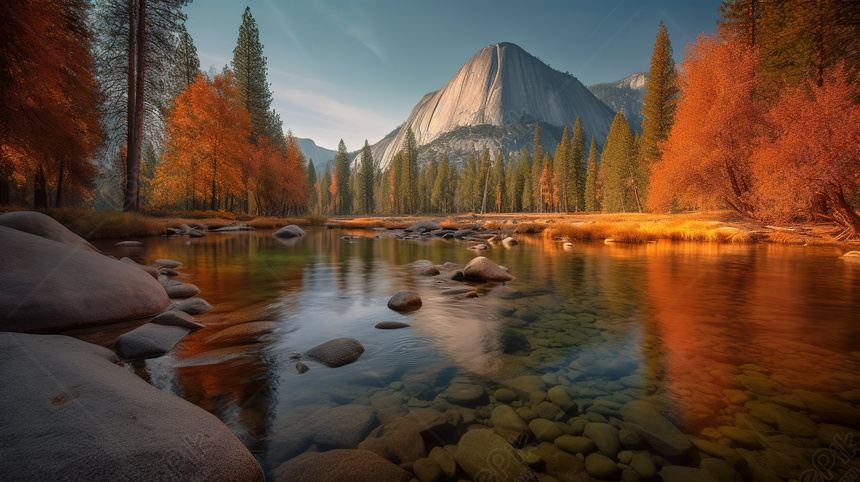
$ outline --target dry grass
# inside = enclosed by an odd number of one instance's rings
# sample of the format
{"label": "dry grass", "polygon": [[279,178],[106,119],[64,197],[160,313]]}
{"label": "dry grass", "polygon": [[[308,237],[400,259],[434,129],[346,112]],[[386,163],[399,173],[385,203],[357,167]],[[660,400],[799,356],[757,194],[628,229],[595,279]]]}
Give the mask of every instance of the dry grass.
{"label": "dry grass", "polygon": [[806,237],[795,233],[784,231],[773,231],[768,233],[767,240],[769,242],[777,244],[796,245],[801,245],[806,243]]}
{"label": "dry grass", "polygon": [[[157,219],[137,213],[110,211],[102,213],[90,213],[86,215],[76,217],[70,221],[64,223],[70,230],[87,239],[98,238],[115,238],[136,237],[157,236],[165,231],[165,224],[162,219]],[[62,223],[62,219],[57,219]]]}
{"label": "dry grass", "polygon": [[538,233],[543,232],[548,226],[544,224],[532,223],[521,223],[514,229],[514,233]]}
{"label": "dry grass", "polygon": [[638,222],[632,221],[600,222],[573,224],[558,223],[544,232],[546,236],[553,238],[586,241],[592,240],[611,239],[619,243],[642,243],[658,240],[712,242],[725,243],[748,243],[753,242],[753,238],[749,232],[739,228],[727,226],[717,221],[692,221],[680,219],[661,219],[663,220]]}

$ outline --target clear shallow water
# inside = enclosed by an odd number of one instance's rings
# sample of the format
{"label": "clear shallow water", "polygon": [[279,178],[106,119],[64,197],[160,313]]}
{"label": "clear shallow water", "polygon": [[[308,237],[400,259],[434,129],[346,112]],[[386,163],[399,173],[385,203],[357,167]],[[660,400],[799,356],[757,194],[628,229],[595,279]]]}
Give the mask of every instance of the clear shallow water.
{"label": "clear shallow water", "polygon": [[[744,480],[775,480],[860,474],[856,456],[857,439],[840,453],[826,447],[856,433],[860,395],[860,264],[845,263],[837,249],[766,245],[739,246],[689,243],[635,245],[579,244],[572,252],[540,237],[525,238],[511,250],[496,246],[483,253],[518,277],[505,285],[479,286],[479,298],[455,300],[441,292],[463,284],[419,275],[422,260],[463,266],[476,255],[461,242],[437,240],[341,239],[344,234],[375,236],[374,231],[315,230],[305,239],[282,242],[266,231],[209,235],[204,238],[148,238],[145,248],[117,248],[105,241],[99,248],[146,263],[161,258],[183,261],[181,281],[195,283],[216,310],[198,319],[212,325],[190,335],[168,355],[137,365],[136,371],[158,387],[187,399],[220,417],[271,471],[303,451],[325,449],[298,435],[331,408],[351,404],[371,407],[378,425],[415,408],[460,409],[467,424],[490,424],[495,391],[520,376],[539,375],[544,386],[520,392],[513,409],[536,408],[552,386],[563,386],[577,406],[559,419],[574,427],[577,419],[621,425],[620,406],[640,398],[656,403],[668,420],[689,437],[731,448],[742,458],[731,472],[707,459],[727,457],[709,445],[697,446],[680,456],[663,453],[648,440],[621,446],[621,450],[646,451],[659,463],[707,468],[714,475],[735,475]],[[334,369],[309,362],[310,372],[299,375],[290,356],[337,337],[356,337],[367,349],[357,363]],[[272,321],[260,342],[225,343],[211,337],[226,327],[251,319]],[[387,309],[387,299],[402,288],[417,291],[425,303],[420,310],[403,315]],[[482,400],[451,405],[446,389],[464,383],[485,389]],[[374,324],[388,320],[410,323],[412,328],[379,331]],[[725,427],[738,427],[756,440],[751,441]],[[620,479],[621,471],[605,479]]]}

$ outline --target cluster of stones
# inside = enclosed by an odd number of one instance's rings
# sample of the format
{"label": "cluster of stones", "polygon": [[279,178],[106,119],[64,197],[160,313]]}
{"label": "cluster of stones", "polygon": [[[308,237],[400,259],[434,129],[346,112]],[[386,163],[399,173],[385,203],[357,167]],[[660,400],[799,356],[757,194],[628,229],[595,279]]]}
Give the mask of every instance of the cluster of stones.
{"label": "cluster of stones", "polygon": [[218,226],[200,225],[189,226],[188,224],[182,224],[177,228],[167,228],[165,233],[168,237],[175,236],[188,236],[194,238],[204,237],[207,232],[226,232],[249,231],[255,230],[255,227],[242,223],[229,223],[231,224]]}

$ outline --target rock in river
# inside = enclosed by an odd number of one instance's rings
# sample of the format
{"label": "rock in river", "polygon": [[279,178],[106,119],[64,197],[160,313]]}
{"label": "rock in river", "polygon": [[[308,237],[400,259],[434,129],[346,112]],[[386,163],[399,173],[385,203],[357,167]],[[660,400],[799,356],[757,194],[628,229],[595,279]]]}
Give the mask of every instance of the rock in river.
{"label": "rock in river", "polygon": [[306,236],[307,233],[301,228],[295,225],[289,225],[283,227],[273,234],[273,236],[283,238],[289,238]]}
{"label": "rock in river", "polygon": [[0,403],[4,409],[0,424],[3,442],[0,446],[0,474],[11,480],[167,480],[213,479],[239,481],[263,481],[263,473],[255,458],[217,417],[187,401],[158,389],[116,364],[111,350],[65,336],[3,333],[0,337],[0,379],[16,389],[0,391]]}
{"label": "rock in river", "polygon": [[357,340],[353,338],[338,338],[324,343],[313,348],[305,352],[304,356],[329,367],[335,368],[355,362],[364,353],[365,349],[363,345]]}
{"label": "rock in river", "polygon": [[537,480],[533,472],[518,453],[509,443],[489,429],[476,429],[468,432],[460,439],[455,457],[457,462],[460,466],[472,480],[507,480],[530,481]]}
{"label": "rock in river", "polygon": [[484,256],[478,256],[470,261],[465,267],[463,271],[466,280],[473,281],[509,281],[515,279],[512,275]]}
{"label": "rock in river", "polygon": [[178,303],[170,308],[172,310],[185,312],[192,315],[207,313],[213,309],[212,305],[201,298],[188,298]]}
{"label": "rock in river", "polygon": [[5,227],[0,228],[0,279],[5,280],[0,295],[0,331],[45,332],[80,326],[97,325],[151,316],[163,312],[170,302],[162,286],[142,270],[95,252]]}
{"label": "rock in river", "polygon": [[388,304],[389,308],[396,311],[413,311],[419,309],[422,305],[422,301],[418,293],[411,291],[403,290],[398,292],[389,299]]}
{"label": "rock in river", "polygon": [[384,321],[376,324],[374,328],[381,329],[396,329],[410,327],[410,325],[406,323],[399,322],[393,321]]}
{"label": "rock in river", "polygon": [[636,400],[625,404],[620,410],[625,422],[632,424],[645,440],[660,453],[670,455],[679,455],[690,449],[692,445],[688,438],[673,424],[660,413],[656,406],[648,402]]}
{"label": "rock in river", "polygon": [[195,322],[193,316],[182,311],[166,311],[158,315],[149,322],[162,325],[183,327],[191,330],[196,330],[204,327],[204,325]]}
{"label": "rock in river", "polygon": [[399,481],[405,482],[413,478],[411,474],[376,454],[365,450],[355,450],[339,449],[326,452],[309,452],[284,463],[275,470],[276,481],[303,482],[319,481],[342,482],[352,481],[356,482]]}
{"label": "rock in river", "polygon": [[196,285],[188,283],[180,283],[169,286],[165,286],[165,290],[170,298],[187,298],[195,296],[200,293],[200,289]]}
{"label": "rock in river", "polygon": [[116,343],[117,352],[125,359],[136,359],[158,357],[168,352],[186,335],[190,332],[188,328],[151,323],[147,323],[118,337]]}

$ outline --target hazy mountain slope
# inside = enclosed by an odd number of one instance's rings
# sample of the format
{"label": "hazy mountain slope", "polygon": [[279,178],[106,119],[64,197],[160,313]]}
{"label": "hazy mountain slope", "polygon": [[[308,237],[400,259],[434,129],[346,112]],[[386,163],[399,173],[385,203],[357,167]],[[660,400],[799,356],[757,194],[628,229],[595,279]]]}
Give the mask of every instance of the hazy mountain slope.
{"label": "hazy mountain slope", "polygon": [[311,139],[305,138],[296,138],[297,142],[308,163],[312,158],[316,171],[320,173],[328,161],[333,159],[336,153],[336,151],[317,146],[315,142]]}
{"label": "hazy mountain slope", "polygon": [[646,90],[647,72],[638,72],[617,81],[609,83],[600,83],[587,86],[593,94],[616,112],[621,110],[631,127],[640,130],[642,119],[642,105]]}

